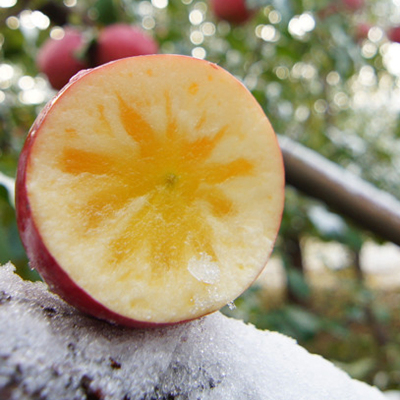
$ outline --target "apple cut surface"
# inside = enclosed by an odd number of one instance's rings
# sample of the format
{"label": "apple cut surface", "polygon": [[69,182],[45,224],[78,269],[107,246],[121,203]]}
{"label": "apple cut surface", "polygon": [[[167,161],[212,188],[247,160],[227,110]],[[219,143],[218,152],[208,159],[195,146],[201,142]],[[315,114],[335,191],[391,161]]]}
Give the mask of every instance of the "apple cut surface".
{"label": "apple cut surface", "polygon": [[193,319],[217,310],[240,295],[258,276],[270,255],[281,221],[284,192],[284,176],[282,158],[273,129],[259,105],[243,85],[223,69],[206,61],[183,56],[157,55],[128,58],[107,64],[79,75],[46,107],[32,128],[20,158],[17,179],[17,216],[21,237],[31,262],[53,289],[73,305],[98,317],[134,326],[176,323]]}

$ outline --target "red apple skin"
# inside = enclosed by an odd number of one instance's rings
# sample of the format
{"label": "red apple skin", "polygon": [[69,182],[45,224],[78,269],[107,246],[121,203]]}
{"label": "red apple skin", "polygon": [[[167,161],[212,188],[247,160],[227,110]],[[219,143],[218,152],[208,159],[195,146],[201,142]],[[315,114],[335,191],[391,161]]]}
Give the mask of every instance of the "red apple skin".
{"label": "red apple skin", "polygon": [[252,10],[249,9],[246,5],[246,0],[211,0],[211,9],[214,14],[218,19],[227,21],[234,24],[241,24],[249,20],[253,14]]}
{"label": "red apple skin", "polygon": [[37,65],[39,70],[46,75],[51,85],[54,89],[59,90],[68,83],[69,79],[81,70],[88,67],[87,62],[77,59],[76,54],[83,46],[84,42],[82,34],[78,31],[72,28],[65,29],[65,34],[63,38],[59,40],[56,40],[51,38],[47,40],[38,52],[37,61]]}
{"label": "red apple skin", "polygon": [[396,26],[398,27],[394,27],[388,31],[387,35],[390,41],[391,41],[395,42],[400,43],[400,26]]}
{"label": "red apple skin", "polygon": [[[112,311],[91,296],[82,288],[74,282],[58,263],[46,247],[35,223],[35,219],[31,211],[27,189],[27,168],[30,154],[36,138],[40,133],[40,129],[47,116],[53,107],[57,105],[57,100],[62,96],[85,75],[95,72],[99,67],[81,71],[72,78],[43,109],[37,117],[28,134],[19,158],[17,170],[15,189],[15,197],[16,219],[20,237],[30,262],[30,267],[37,270],[52,292],[58,295],[68,303],[82,312],[86,314],[107,322],[131,328],[157,328],[185,323],[198,318],[186,319],[178,322],[160,323],[140,321],[129,318]],[[280,164],[276,167],[284,172],[284,163],[281,155]],[[270,257],[273,245],[263,264],[265,266]],[[100,68],[112,67],[114,61]],[[284,193],[285,185],[283,180],[280,190]],[[171,57],[181,57],[186,58],[187,56],[174,55]],[[278,218],[282,219],[283,208]],[[220,68],[215,64],[213,68]]]}
{"label": "red apple skin", "polygon": [[355,31],[355,39],[360,42],[361,41],[368,38],[368,34],[370,29],[371,29],[371,25],[367,23],[361,23],[357,25]]}
{"label": "red apple skin", "polygon": [[150,36],[137,27],[131,26],[127,24],[113,24],[103,29],[99,35],[95,52],[95,65],[98,66],[108,62],[128,57],[155,54],[158,52],[158,43]]}
{"label": "red apple skin", "polygon": [[322,20],[323,20],[335,14],[339,11],[338,5],[333,3],[330,3],[325,7],[321,9],[317,12],[318,17]]}
{"label": "red apple skin", "polygon": [[365,3],[365,1],[363,0],[342,0],[342,2],[345,8],[352,11],[356,11],[360,10],[364,7]]}

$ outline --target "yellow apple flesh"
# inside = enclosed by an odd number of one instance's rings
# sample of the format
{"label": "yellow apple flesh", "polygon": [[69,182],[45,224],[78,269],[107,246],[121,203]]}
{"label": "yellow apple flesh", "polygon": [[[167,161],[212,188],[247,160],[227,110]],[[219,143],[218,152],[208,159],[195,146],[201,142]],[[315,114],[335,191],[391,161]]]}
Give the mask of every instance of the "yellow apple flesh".
{"label": "yellow apple flesh", "polygon": [[46,107],[31,129],[20,159],[17,178],[17,216],[21,237],[33,267],[37,269],[55,292],[80,309],[97,317],[132,326],[150,326],[183,322],[216,311],[237,297],[253,283],[267,262],[280,226],[284,196],[284,173],[281,153],[273,130],[262,109],[248,90],[235,78],[217,65],[185,56],[155,55],[119,60],[80,74]]}

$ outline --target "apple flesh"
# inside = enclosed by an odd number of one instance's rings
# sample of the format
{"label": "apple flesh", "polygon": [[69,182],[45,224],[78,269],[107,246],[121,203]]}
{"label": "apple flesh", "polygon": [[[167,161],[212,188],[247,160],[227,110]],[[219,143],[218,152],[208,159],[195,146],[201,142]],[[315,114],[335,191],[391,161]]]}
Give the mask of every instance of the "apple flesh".
{"label": "apple flesh", "polygon": [[267,262],[279,229],[284,201],[284,174],[282,156],[273,130],[263,111],[252,95],[237,79],[215,64],[185,56],[155,55],[121,59],[78,74],[39,115],[30,131],[19,160],[16,187],[16,206],[18,227],[31,264],[55,292],[77,308],[96,317],[129,326],[148,327],[191,320],[216,311],[237,297],[253,283]]}

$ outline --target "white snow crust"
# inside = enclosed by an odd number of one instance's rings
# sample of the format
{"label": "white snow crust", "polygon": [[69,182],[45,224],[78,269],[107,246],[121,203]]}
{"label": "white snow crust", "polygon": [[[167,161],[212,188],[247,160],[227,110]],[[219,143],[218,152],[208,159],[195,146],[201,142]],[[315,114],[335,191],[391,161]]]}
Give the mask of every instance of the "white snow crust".
{"label": "white snow crust", "polygon": [[0,399],[64,399],[155,400],[159,399],[208,400],[385,400],[384,395],[375,388],[354,380],[322,357],[310,354],[292,339],[275,332],[261,331],[238,320],[228,318],[218,312],[198,320],[170,327],[146,330],[131,329],[111,325],[82,314],[49,292],[45,284],[22,281],[14,272],[14,267],[9,264],[0,268]]}

